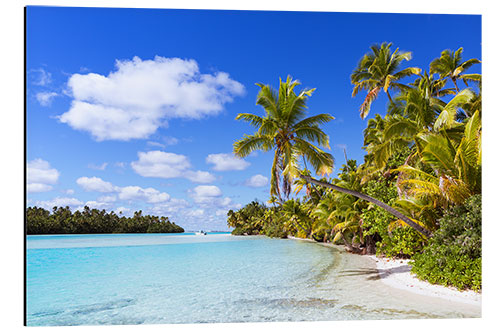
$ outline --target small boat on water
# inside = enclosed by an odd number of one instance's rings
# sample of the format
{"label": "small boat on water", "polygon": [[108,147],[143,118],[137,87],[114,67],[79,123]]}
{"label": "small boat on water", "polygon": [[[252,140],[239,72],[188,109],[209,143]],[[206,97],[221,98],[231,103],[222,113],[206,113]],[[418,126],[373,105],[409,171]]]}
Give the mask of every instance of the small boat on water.
{"label": "small boat on water", "polygon": [[207,235],[207,232],[206,232],[202,230],[198,231],[200,232],[195,232],[195,235]]}

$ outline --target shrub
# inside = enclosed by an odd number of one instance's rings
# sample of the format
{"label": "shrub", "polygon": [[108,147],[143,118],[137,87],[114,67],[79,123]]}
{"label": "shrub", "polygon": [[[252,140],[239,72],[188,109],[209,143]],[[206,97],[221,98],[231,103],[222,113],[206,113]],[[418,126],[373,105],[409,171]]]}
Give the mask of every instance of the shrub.
{"label": "shrub", "polygon": [[[422,250],[424,243],[423,238],[413,229],[409,227],[397,227],[389,232],[389,224],[394,221],[395,217],[380,207],[372,206],[362,212],[364,235],[377,235],[381,238],[376,244],[376,249],[377,255],[383,255],[391,257],[402,257],[407,258]],[[398,196],[396,187],[393,181],[387,181],[382,176],[378,179],[369,181],[364,185],[363,190],[365,193],[377,199],[390,205],[396,200]]]}
{"label": "shrub", "polygon": [[431,239],[428,246],[421,253],[414,256],[412,270],[419,278],[424,279],[432,283],[457,287],[461,290],[466,289],[481,290],[481,195],[475,195],[468,199],[464,205],[455,207],[447,211],[440,221],[440,226]]}

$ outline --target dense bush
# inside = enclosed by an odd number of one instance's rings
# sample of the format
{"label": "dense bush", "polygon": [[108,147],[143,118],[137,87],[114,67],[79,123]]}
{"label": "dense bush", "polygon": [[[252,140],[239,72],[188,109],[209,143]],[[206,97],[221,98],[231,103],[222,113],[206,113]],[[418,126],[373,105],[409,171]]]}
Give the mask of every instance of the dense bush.
{"label": "dense bush", "polygon": [[[380,207],[375,206],[371,206],[362,212],[363,227],[365,236],[372,235],[378,235],[379,240],[376,244],[377,255],[385,255],[391,257],[410,257],[422,249],[424,244],[423,238],[412,228],[401,226],[390,229],[390,224],[395,221],[395,217]],[[369,181],[364,185],[363,190],[365,193],[377,199],[390,205],[397,199],[398,195],[394,182],[385,180],[384,176],[378,179]]]}
{"label": "dense bush", "polygon": [[412,270],[418,277],[437,284],[454,286],[461,290],[466,289],[481,290],[481,195],[475,195],[467,200],[463,206],[458,206],[448,210],[440,221],[440,227],[431,238],[428,246],[419,254],[415,254]]}
{"label": "dense bush", "polygon": [[135,212],[133,217],[118,216],[113,212],[107,212],[103,210],[92,209],[85,207],[81,212],[77,210],[73,213],[68,207],[54,207],[52,212],[38,207],[28,207],[26,210],[27,234],[83,234],[106,233],[179,233],[184,232],[183,228],[169,221],[168,217],[162,217],[147,215],[143,216],[141,211]]}

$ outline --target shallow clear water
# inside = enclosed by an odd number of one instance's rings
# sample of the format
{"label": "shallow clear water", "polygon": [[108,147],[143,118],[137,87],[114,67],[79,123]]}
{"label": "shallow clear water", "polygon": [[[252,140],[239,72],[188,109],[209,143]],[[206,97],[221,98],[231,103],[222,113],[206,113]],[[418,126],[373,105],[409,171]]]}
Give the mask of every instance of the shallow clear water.
{"label": "shallow clear water", "polygon": [[82,325],[237,322],[385,319],[480,317],[480,308],[433,298],[415,295],[388,287],[379,281],[373,264],[365,257],[346,254],[335,249],[308,242],[267,238],[258,236],[237,237],[222,233],[203,236],[189,234],[80,235],[29,236],[27,242],[27,325]]}

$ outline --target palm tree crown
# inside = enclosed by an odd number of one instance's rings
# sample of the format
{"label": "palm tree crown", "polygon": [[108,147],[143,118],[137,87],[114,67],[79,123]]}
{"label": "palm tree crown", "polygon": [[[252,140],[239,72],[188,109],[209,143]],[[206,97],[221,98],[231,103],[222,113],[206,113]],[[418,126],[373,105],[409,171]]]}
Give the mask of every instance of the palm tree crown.
{"label": "palm tree crown", "polygon": [[433,60],[430,65],[431,74],[435,73],[439,74],[441,79],[446,78],[451,79],[457,92],[459,91],[457,81],[461,79],[467,85],[468,81],[481,81],[481,74],[463,74],[463,72],[473,65],[481,62],[476,58],[462,62],[462,54],[463,48],[459,48],[457,51],[453,52],[450,50],[445,50],[442,52],[440,57]]}
{"label": "palm tree crown", "polygon": [[[332,155],[324,151],[320,147],[329,148],[329,138],[318,126],[335,118],[329,114],[320,114],[306,118],[306,101],[315,89],[303,89],[297,95],[293,89],[301,83],[289,76],[286,81],[281,80],[278,92],[269,85],[257,84],[261,89],[258,94],[256,104],[264,108],[265,116],[263,117],[249,113],[239,113],[235,119],[241,119],[246,121],[257,128],[257,132],[252,135],[247,135],[234,143],[233,148],[235,156],[244,157],[256,150],[275,151],[271,174],[271,184],[270,193],[281,199],[283,193],[285,197],[289,196],[293,179],[299,175],[299,169],[300,157],[310,162],[316,174],[326,174],[331,173],[333,166],[333,159]],[[282,185],[280,190],[280,181]]]}
{"label": "palm tree crown", "polygon": [[353,98],[361,90],[367,90],[368,93],[360,108],[360,115],[363,120],[368,114],[372,103],[376,98],[382,88],[387,95],[392,104],[392,99],[388,89],[404,90],[408,87],[398,82],[402,78],[415,74],[419,74],[421,70],[415,67],[411,67],[399,70],[402,60],[411,60],[411,52],[401,52],[397,49],[391,53],[391,49],[392,43],[383,43],[380,45],[375,45],[371,46],[371,52],[365,54],[351,75],[351,82],[354,86],[352,94]]}

